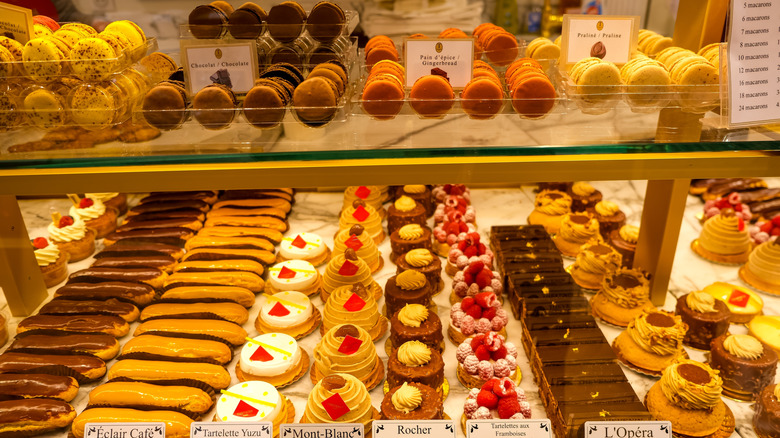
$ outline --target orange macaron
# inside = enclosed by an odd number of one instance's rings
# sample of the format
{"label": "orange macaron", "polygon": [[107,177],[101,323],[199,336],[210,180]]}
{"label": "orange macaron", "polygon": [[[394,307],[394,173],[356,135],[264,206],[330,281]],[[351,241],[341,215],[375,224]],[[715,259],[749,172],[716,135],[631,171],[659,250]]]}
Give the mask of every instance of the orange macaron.
{"label": "orange macaron", "polygon": [[416,80],[411,89],[410,94],[410,105],[421,117],[432,118],[442,117],[451,109],[454,104],[454,93],[449,81],[445,77],[435,74],[422,76]]}
{"label": "orange macaron", "polygon": [[405,95],[402,80],[390,73],[378,73],[368,78],[364,87],[361,102],[363,110],[365,113],[377,119],[384,120],[392,119],[399,113],[403,106]]}
{"label": "orange macaron", "polygon": [[485,76],[478,76],[469,81],[464,88],[461,94],[461,106],[464,112],[472,119],[488,119],[494,116],[500,112],[503,106],[504,93],[500,83],[495,77]]}
{"label": "orange macaron", "polygon": [[556,94],[555,89],[549,78],[543,72],[534,70],[529,68],[516,74],[510,89],[510,93],[512,100],[512,105],[515,110],[521,117],[530,118],[539,118],[547,114],[554,106]]}

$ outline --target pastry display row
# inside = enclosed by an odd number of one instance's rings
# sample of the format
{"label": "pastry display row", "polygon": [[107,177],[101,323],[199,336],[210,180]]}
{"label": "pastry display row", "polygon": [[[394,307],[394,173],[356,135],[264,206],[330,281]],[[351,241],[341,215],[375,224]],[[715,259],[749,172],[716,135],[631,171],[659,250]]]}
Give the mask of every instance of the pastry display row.
{"label": "pastry display row", "polygon": [[[650,304],[647,271],[623,262],[640,230],[641,202],[622,191],[621,183],[549,183],[533,188],[473,189],[462,185],[350,186],[343,193],[298,192],[289,189],[165,192],[130,196],[115,193],[72,194],[69,199],[22,201],[36,257],[54,296],[28,318],[11,318],[11,339],[0,355],[4,412],[37,412],[35,422],[2,424],[3,431],[83,435],[83,424],[106,421],[165,421],[169,436],[189,436],[189,423],[195,421],[362,422],[368,431],[373,419],[551,419],[556,437],[574,436],[585,420],[664,419],[686,437],[756,431],[761,437],[777,435],[778,240],[760,228],[771,216],[754,215],[761,232],[770,236],[757,245],[750,240],[752,224],[723,207],[701,225],[696,216],[712,208],[692,196],[666,304]],[[751,256],[735,267],[711,262],[689,246],[692,240],[707,242],[707,224],[719,225],[713,241],[721,254],[731,255],[732,234],[747,238]],[[690,191],[716,193],[726,180],[696,181]],[[750,199],[768,183],[755,183],[737,196]],[[700,269],[704,275],[689,276],[686,271]]]}

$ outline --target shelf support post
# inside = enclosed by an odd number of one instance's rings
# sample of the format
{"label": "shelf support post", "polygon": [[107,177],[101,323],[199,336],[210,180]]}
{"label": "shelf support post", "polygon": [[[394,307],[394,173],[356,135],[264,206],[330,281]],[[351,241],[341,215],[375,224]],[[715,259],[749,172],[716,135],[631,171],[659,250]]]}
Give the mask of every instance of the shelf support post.
{"label": "shelf support post", "polygon": [[35,258],[34,253],[22,215],[16,197],[9,195],[0,195],[0,286],[4,293],[12,316],[25,316],[30,314],[47,298],[48,294],[42,275]]}
{"label": "shelf support post", "polygon": [[640,231],[634,263],[634,267],[639,267],[653,274],[650,283],[650,299],[654,305],[660,306],[664,304],[670,278],[687,199],[688,190],[690,185],[690,179],[675,179],[673,180],[652,180],[648,181],[642,215]]}

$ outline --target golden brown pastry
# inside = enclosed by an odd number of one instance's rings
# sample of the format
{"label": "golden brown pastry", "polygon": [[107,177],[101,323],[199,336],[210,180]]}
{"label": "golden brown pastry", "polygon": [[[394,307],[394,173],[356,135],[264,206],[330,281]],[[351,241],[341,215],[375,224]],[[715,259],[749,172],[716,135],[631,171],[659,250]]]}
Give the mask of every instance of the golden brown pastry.
{"label": "golden brown pastry", "polygon": [[145,360],[127,359],[116,362],[109,371],[107,378],[110,381],[117,378],[124,377],[136,380],[151,381],[160,380],[193,379],[204,383],[218,390],[227,388],[231,380],[230,375],[225,368],[219,365],[203,363],[177,362],[152,360]]}
{"label": "golden brown pastry", "polygon": [[187,334],[185,335],[216,337],[231,345],[236,346],[243,345],[247,336],[247,332],[240,325],[227,321],[208,319],[156,319],[152,320],[148,320],[138,325],[133,335],[138,336],[146,333],[153,334]]}
{"label": "golden brown pastry", "polygon": [[237,324],[242,325],[248,320],[248,310],[243,306],[233,302],[221,302],[219,303],[159,303],[148,306],[142,311],[140,317],[141,321],[170,317],[196,319],[223,319]]}
{"label": "golden brown pastry", "polygon": [[132,359],[176,360],[219,364],[224,365],[232,359],[232,350],[224,342],[203,339],[165,336],[147,334],[142,336],[137,336],[129,340],[122,348],[122,352],[118,359]]}
{"label": "golden brown pastry", "polygon": [[181,409],[188,412],[203,414],[212,408],[214,403],[210,395],[201,389],[182,385],[159,385],[141,382],[107,382],[93,389],[89,394],[89,406],[136,407],[167,409]]}

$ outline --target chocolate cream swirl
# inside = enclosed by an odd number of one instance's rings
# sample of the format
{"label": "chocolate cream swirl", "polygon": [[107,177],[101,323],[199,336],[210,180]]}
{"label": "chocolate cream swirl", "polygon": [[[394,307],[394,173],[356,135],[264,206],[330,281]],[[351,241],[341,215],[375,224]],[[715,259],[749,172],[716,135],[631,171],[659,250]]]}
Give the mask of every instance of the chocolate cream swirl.
{"label": "chocolate cream swirl", "polygon": [[630,322],[626,330],[631,339],[644,350],[663,356],[675,354],[681,351],[683,339],[687,330],[687,325],[683,323],[679,315],[668,315],[662,312],[660,313],[673,321],[673,325],[665,326],[655,325],[648,322],[648,318],[653,318],[653,314],[659,312],[651,311],[644,313]]}
{"label": "chocolate cream swirl", "polygon": [[662,391],[668,400],[680,408],[692,410],[703,410],[712,408],[721,402],[722,380],[719,376],[717,371],[712,370],[708,365],[688,359],[683,359],[669,366],[664,370],[660,382]]}

